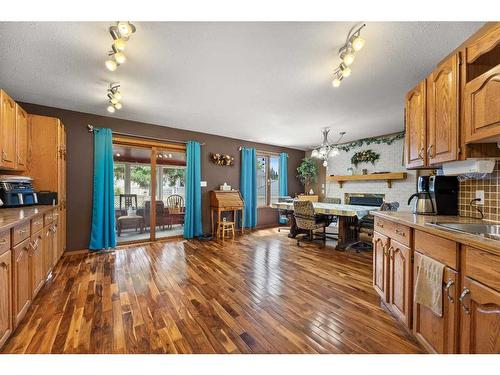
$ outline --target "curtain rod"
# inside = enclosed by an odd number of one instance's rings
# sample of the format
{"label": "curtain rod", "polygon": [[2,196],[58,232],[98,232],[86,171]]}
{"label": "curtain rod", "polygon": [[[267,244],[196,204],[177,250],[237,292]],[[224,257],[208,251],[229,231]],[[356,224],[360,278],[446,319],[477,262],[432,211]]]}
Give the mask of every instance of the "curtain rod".
{"label": "curtain rod", "polygon": [[[256,149],[256,152],[259,153],[268,154],[279,155],[280,153],[281,152],[277,152],[261,150]],[[244,146],[240,146],[238,149],[238,151],[240,151],[242,150]],[[288,153],[286,153],[286,156],[289,157]]]}
{"label": "curtain rod", "polygon": [[[129,133],[118,132],[112,131],[113,134],[116,135],[132,137],[157,141],[167,142],[174,143],[183,144],[187,144],[187,141],[183,141],[168,139],[159,138],[146,136],[141,136]],[[93,125],[89,124],[87,125],[88,131],[89,133],[93,133],[95,128]],[[206,144],[204,143],[200,143],[201,146]]]}

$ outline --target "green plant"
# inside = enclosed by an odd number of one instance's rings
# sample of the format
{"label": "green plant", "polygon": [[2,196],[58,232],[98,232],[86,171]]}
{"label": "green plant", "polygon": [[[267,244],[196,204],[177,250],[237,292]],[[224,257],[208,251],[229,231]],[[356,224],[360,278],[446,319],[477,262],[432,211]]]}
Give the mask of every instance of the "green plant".
{"label": "green plant", "polygon": [[318,174],[318,168],[314,160],[306,157],[302,161],[297,170],[297,177],[304,185],[316,182]]}
{"label": "green plant", "polygon": [[352,164],[357,167],[359,163],[367,162],[371,162],[374,166],[375,162],[375,161],[379,160],[380,156],[381,155],[377,153],[369,149],[370,150],[366,150],[357,152],[352,156],[351,161]]}

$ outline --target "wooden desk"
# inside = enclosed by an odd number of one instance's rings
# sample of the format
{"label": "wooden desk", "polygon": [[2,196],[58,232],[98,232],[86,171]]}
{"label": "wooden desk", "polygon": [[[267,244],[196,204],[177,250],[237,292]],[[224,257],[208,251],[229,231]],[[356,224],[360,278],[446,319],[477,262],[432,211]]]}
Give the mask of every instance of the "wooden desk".
{"label": "wooden desk", "polygon": [[[224,191],[219,190],[215,190],[210,192],[210,209],[211,221],[212,237],[215,233],[216,224],[220,223],[221,219],[221,213],[225,211],[232,211],[234,216],[233,221],[236,222],[237,220],[237,211],[241,211],[241,233],[245,232],[244,231],[244,203],[241,195],[238,190]],[[214,213],[217,212],[217,222],[214,221]]]}

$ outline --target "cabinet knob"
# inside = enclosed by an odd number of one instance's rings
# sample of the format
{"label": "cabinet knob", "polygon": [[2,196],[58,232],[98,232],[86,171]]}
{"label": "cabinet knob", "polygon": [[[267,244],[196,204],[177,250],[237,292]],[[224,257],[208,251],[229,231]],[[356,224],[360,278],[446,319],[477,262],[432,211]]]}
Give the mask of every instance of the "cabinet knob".
{"label": "cabinet knob", "polygon": [[432,158],[432,150],[433,146],[432,144],[428,146],[427,150],[427,154],[429,159]]}
{"label": "cabinet knob", "polygon": [[423,157],[424,147],[421,147],[419,151],[418,152],[418,157],[423,160]]}
{"label": "cabinet knob", "polygon": [[2,245],[7,244],[7,240],[5,239],[0,239],[0,245]]}
{"label": "cabinet knob", "polygon": [[2,160],[5,160],[7,157],[7,155],[6,151],[2,149]]}
{"label": "cabinet knob", "polygon": [[397,234],[403,237],[405,237],[405,232],[397,229],[395,230],[396,234]]}
{"label": "cabinet knob", "polygon": [[444,289],[445,289],[447,296],[447,297],[450,302],[454,302],[453,296],[450,295],[450,288],[453,286],[454,282],[453,280],[449,279]]}
{"label": "cabinet knob", "polygon": [[7,268],[7,264],[5,262],[1,262],[0,265],[1,268]]}
{"label": "cabinet knob", "polygon": [[469,315],[470,313],[470,306],[466,306],[465,301],[466,296],[469,294],[470,294],[470,290],[466,287],[465,286],[459,298],[459,300],[465,313],[465,314]]}

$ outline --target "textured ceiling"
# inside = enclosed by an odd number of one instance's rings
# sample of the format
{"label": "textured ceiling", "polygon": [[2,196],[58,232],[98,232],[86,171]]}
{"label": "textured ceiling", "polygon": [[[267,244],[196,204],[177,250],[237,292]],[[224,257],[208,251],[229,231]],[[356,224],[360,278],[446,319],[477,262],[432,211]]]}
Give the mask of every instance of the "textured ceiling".
{"label": "textured ceiling", "polygon": [[109,82],[118,81],[122,83],[123,109],[114,113],[116,117],[260,142],[306,149],[321,142],[321,128],[331,126],[332,142],[339,131],[347,131],[345,141],[403,130],[404,93],[428,74],[439,61],[482,25],[478,23],[454,22],[368,23],[363,33],[367,45],[358,54],[352,68],[353,74],[336,90],[331,85],[331,74],[338,61],[337,52],[353,23],[339,22],[272,22],[268,23],[172,22],[136,22],[137,29],[125,51],[129,60],[115,72],[108,72],[103,64],[111,43],[107,28],[112,23],[94,22],[65,23],[49,22],[32,23],[4,22],[0,24],[0,86],[17,100],[107,116],[105,94]]}

